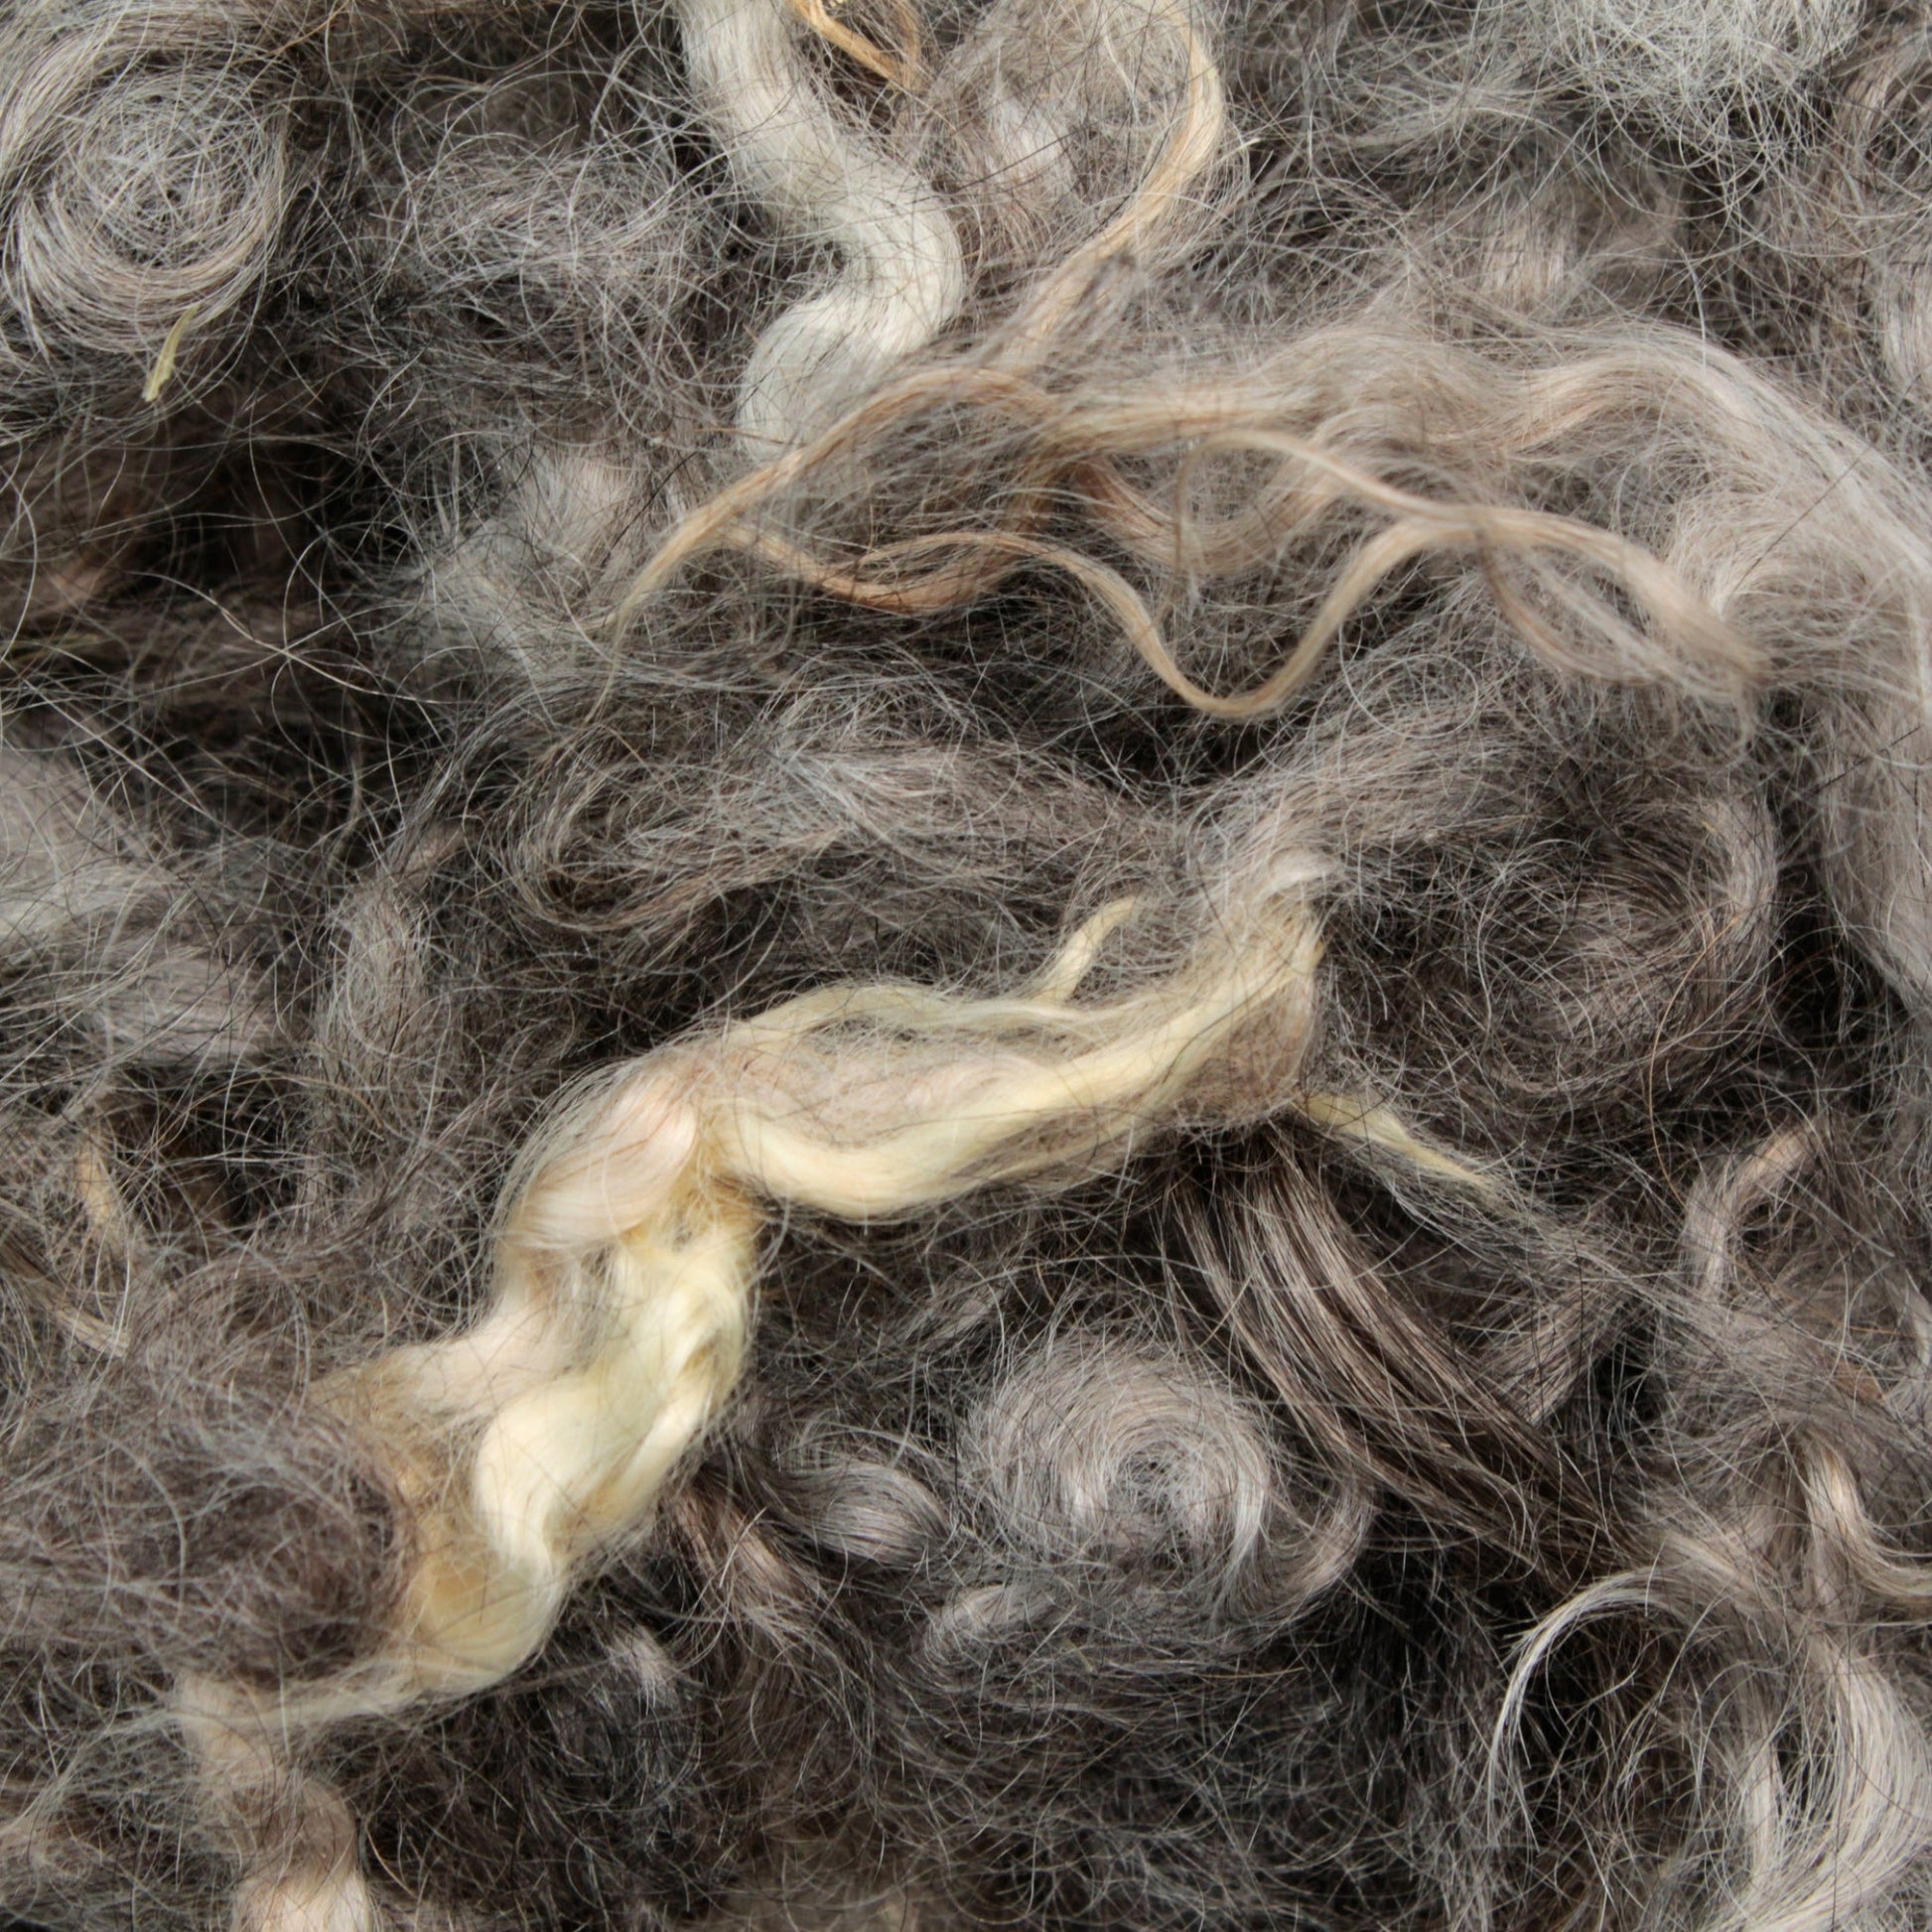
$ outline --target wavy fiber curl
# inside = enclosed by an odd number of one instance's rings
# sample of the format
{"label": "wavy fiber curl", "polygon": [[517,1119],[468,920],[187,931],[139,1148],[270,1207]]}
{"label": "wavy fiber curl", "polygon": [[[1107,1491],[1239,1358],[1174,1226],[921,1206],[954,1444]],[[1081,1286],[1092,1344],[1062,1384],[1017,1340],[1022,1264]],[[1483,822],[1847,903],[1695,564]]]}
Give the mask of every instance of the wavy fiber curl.
{"label": "wavy fiber curl", "polygon": [[20,0],[0,25],[0,1912],[36,1932],[1895,1932],[1932,1914],[1932,305],[1925,246],[1932,21],[1904,0]]}

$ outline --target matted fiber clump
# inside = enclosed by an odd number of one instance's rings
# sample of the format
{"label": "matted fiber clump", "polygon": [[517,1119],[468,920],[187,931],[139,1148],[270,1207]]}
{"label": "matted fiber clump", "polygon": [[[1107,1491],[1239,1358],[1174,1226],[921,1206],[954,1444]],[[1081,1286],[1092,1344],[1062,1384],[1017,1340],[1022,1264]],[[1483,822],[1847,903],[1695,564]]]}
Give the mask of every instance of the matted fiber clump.
{"label": "matted fiber clump", "polygon": [[1932,1909],[1932,13],[1919,0],[6,0],[0,63],[0,1914],[82,1932],[1904,1932]]}

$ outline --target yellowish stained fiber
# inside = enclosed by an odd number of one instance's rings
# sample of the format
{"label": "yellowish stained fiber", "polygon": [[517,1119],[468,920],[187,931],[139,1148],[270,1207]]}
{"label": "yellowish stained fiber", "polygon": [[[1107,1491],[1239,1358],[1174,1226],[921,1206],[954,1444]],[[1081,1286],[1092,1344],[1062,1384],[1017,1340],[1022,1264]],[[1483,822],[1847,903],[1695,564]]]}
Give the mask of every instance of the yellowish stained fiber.
{"label": "yellowish stained fiber", "polygon": [[548,1633],[578,1563],[646,1517],[668,1473],[699,1440],[735,1387],[746,1355],[760,1237],[772,1205],[865,1221],[898,1219],[991,1184],[1063,1185],[1126,1161],[1147,1138],[1190,1117],[1229,1117],[1289,1104],[1311,1026],[1320,937],[1307,892],[1316,868],[1306,863],[1211,922],[1196,952],[1166,977],[1088,1007],[1074,1001],[1108,937],[1133,914],[1132,900],[1103,906],[1021,995],[985,1000],[895,984],[818,990],[705,1039],[671,1045],[630,1065],[598,1101],[578,1109],[539,1151],[503,1227],[492,1308],[469,1332],[382,1358],[335,1395],[390,1444],[397,1480],[416,1513],[424,1545],[393,1661],[414,1685],[450,1689],[492,1682],[530,1655]]}
{"label": "yellowish stained fiber", "polygon": [[1297,1108],[1311,1123],[1345,1137],[1352,1137],[1404,1160],[1421,1173],[1470,1189],[1485,1197],[1497,1197],[1498,1190],[1492,1178],[1419,1136],[1386,1107],[1355,1096],[1306,1092],[1298,1097]]}
{"label": "yellowish stained fiber", "polygon": [[184,311],[168,332],[143,387],[142,401],[151,404],[158,400],[163,390],[175,373],[181,347],[188,332],[198,318],[200,305],[191,304]]}
{"label": "yellowish stained fiber", "polygon": [[821,38],[882,79],[908,92],[916,92],[924,81],[918,17],[914,8],[903,0],[894,8],[900,52],[893,54],[837,18],[840,0],[788,0],[794,13]]}
{"label": "yellowish stained fiber", "polygon": [[[1276,669],[1251,690],[1225,695],[1206,690],[1182,669],[1146,599],[1120,572],[1073,549],[1012,529],[946,531],[878,546],[848,568],[826,565],[792,542],[743,521],[708,523],[702,542],[742,549],[830,594],[864,607],[909,614],[959,607],[987,593],[1014,569],[1029,562],[1055,569],[1076,583],[1111,617],[1145,662],[1176,697],[1210,716],[1242,723],[1277,711],[1307,684],[1334,640],[1386,580],[1419,557],[1459,550],[1491,557],[1559,554],[1597,568],[1624,589],[1662,633],[1684,639],[1721,675],[1748,682],[1764,671],[1761,654],[1642,547],[1569,517],[1521,507],[1441,502],[1394,486],[1304,440],[1275,432],[1227,431],[1200,440],[1179,470],[1179,497],[1196,463],[1215,453],[1239,451],[1275,457],[1286,474],[1306,471],[1329,483],[1333,492],[1395,519],[1359,545],[1299,639]],[[1309,515],[1279,480],[1232,528],[1201,532],[1181,508],[1172,517],[1173,571],[1228,565],[1227,551],[1251,568]],[[1570,653],[1548,624],[1499,587],[1499,597],[1520,634],[1546,657],[1563,663]],[[673,532],[664,553],[680,563],[700,546]],[[658,587],[671,564],[659,558],[646,574],[645,591]],[[922,575],[905,569],[928,558],[944,560]]]}
{"label": "yellowish stained fiber", "polygon": [[1201,186],[1226,150],[1227,118],[1222,78],[1186,0],[1156,0],[1148,9],[1147,29],[1150,43],[1166,39],[1180,55],[1184,68],[1179,107],[1143,180],[1120,212],[1058,265],[1040,284],[1000,338],[995,360],[1009,370],[1035,367],[1074,316],[1108,262],[1146,256],[1200,204]]}

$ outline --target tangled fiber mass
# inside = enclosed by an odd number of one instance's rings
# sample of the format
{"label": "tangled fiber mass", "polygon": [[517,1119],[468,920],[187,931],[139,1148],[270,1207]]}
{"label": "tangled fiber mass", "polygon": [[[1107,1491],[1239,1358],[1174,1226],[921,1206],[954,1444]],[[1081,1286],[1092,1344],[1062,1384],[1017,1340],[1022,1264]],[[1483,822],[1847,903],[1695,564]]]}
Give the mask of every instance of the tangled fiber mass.
{"label": "tangled fiber mass", "polygon": [[0,55],[0,1908],[24,1927],[261,1932],[1902,1932],[1932,1912],[1932,12],[1896,0],[4,0]]}

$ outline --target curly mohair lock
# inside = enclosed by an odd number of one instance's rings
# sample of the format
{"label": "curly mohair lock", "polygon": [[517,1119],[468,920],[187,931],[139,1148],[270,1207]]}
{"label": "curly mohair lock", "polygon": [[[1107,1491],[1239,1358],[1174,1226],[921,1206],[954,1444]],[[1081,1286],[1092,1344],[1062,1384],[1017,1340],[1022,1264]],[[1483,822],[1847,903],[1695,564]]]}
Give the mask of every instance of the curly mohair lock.
{"label": "curly mohair lock", "polygon": [[1932,1913],[1932,523],[1923,215],[1932,18],[1900,0],[691,0],[531,6],[520,0],[20,0],[0,41],[0,1912],[42,1932],[631,1932],[1035,1927],[1041,1932],[1892,1932]]}

